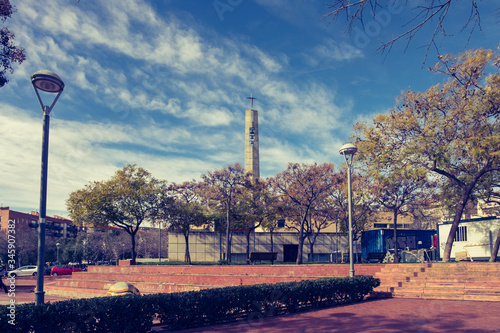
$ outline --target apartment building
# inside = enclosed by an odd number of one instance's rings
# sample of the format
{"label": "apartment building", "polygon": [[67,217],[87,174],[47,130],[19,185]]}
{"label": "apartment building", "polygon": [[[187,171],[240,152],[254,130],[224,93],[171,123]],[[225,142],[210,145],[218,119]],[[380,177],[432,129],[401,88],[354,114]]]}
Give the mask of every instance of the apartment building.
{"label": "apartment building", "polygon": [[[12,210],[8,207],[0,207],[0,232],[7,232],[9,224],[15,223],[16,231],[35,229],[38,227],[39,213],[37,212],[26,213]],[[79,229],[75,226],[71,220],[56,215],[54,216],[46,216],[46,237],[59,238],[76,238]]]}

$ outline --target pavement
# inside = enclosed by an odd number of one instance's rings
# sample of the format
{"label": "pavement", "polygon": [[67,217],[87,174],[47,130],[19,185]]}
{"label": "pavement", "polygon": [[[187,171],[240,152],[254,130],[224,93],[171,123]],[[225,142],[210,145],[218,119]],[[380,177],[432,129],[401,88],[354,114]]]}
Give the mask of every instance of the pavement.
{"label": "pavement", "polygon": [[[285,333],[355,332],[365,332],[369,333],[378,332],[434,332],[471,332],[475,333],[492,332],[500,332],[500,302],[462,301],[440,300],[389,298],[385,299],[367,300],[360,303],[320,310],[269,318],[260,318],[228,324],[178,331],[184,333],[207,332],[242,333],[260,332]],[[17,304],[35,302],[34,286],[37,282],[32,278],[17,278],[15,295],[11,296],[0,291],[0,304],[7,305],[13,298]],[[46,303],[66,300],[70,298],[45,294],[44,299]],[[165,331],[159,328],[152,331],[157,333]],[[47,284],[56,283],[53,281],[47,281]]]}
{"label": "pavement", "polygon": [[[10,288],[9,279],[3,278],[3,283],[7,285],[8,288],[13,290],[9,293],[4,293],[4,290],[0,288],[0,305],[7,305],[14,300],[15,304],[31,303],[35,303],[35,295],[34,290],[37,282],[35,277],[17,277],[12,287]],[[44,294],[44,303],[53,302],[67,300],[70,298],[64,297]],[[44,286],[49,285],[55,284],[56,279],[61,278],[68,278],[67,276],[60,277],[44,276]]]}
{"label": "pavement", "polygon": [[472,332],[476,333],[491,332],[500,332],[500,302],[459,301],[388,298],[390,299],[369,300],[359,303],[321,310],[250,321],[179,331],[184,333],[205,332],[244,333],[256,332],[289,333],[352,332],[379,333],[394,332],[434,332]]}

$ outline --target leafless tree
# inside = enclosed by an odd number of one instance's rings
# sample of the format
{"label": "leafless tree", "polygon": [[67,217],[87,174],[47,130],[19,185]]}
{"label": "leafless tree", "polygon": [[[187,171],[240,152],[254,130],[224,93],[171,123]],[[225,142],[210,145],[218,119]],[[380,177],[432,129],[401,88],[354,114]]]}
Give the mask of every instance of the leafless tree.
{"label": "leafless tree", "polygon": [[[446,31],[446,19],[451,19],[456,11],[461,10],[461,2],[450,0],[429,0],[414,2],[406,0],[360,0],[356,1],[350,0],[336,0],[327,7],[332,10],[323,17],[330,22],[337,19],[345,20],[344,32],[352,33],[354,28],[360,24],[364,31],[367,23],[375,19],[380,18],[385,14],[398,13],[406,6],[410,5],[415,6],[412,10],[414,15],[403,26],[404,30],[399,33],[394,33],[394,37],[387,41],[381,41],[381,45],[374,53],[381,54],[390,52],[394,44],[400,40],[406,40],[406,44],[405,51],[416,35],[425,27],[430,26],[434,26],[426,47],[425,63],[430,49],[433,46],[438,50],[436,42],[437,36],[448,37],[452,36]],[[482,29],[479,9],[477,0],[470,0],[470,9],[468,17],[463,23],[463,26],[460,32],[469,31],[468,40],[469,42],[474,31]]]}

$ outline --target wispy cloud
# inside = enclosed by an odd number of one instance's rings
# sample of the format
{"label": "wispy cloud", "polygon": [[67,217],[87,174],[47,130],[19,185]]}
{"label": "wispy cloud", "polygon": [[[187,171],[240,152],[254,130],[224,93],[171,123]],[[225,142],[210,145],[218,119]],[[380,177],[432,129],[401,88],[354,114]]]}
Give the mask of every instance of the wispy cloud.
{"label": "wispy cloud", "polygon": [[[219,35],[194,21],[182,21],[171,13],[158,14],[146,1],[112,1],[71,4],[55,0],[44,2],[28,0],[18,3],[18,12],[12,26],[18,40],[27,50],[28,58],[12,77],[12,84],[2,89],[21,106],[15,107],[8,103],[0,103],[1,129],[7,138],[0,149],[11,157],[7,166],[1,169],[2,187],[22,200],[11,204],[30,208],[38,199],[41,134],[41,112],[35,98],[28,103],[23,100],[25,95],[33,96],[27,77],[41,68],[53,69],[64,79],[66,88],[55,110],[51,125],[49,206],[62,213],[68,193],[82,187],[89,181],[109,178],[117,168],[130,163],[136,163],[150,170],[156,177],[176,181],[198,178],[201,173],[238,162],[243,163],[243,139],[244,109],[248,107],[246,97],[252,94],[258,97],[262,128],[267,137],[261,137],[261,163],[264,177],[280,172],[288,161],[309,161],[323,159],[328,149],[322,142],[336,140],[332,131],[342,126],[342,113],[346,110],[335,104],[335,90],[313,80],[295,83],[287,78],[291,59],[283,53],[269,53],[246,40]],[[311,57],[333,61],[341,59],[328,53],[334,48],[328,45],[315,49]],[[296,7],[304,7],[298,2],[294,2]],[[354,50],[349,56],[356,57]]]}

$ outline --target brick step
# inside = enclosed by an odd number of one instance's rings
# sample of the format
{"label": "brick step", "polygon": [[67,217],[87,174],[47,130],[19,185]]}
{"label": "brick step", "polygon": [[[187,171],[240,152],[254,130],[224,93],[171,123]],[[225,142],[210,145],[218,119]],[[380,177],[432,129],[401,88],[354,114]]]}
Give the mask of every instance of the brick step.
{"label": "brick step", "polygon": [[422,299],[437,299],[456,300],[462,300],[464,299],[464,295],[459,293],[438,293],[431,291],[424,291],[424,292],[421,296]]}
{"label": "brick step", "polygon": [[394,298],[422,298],[422,292],[414,291],[416,292],[408,291],[402,291],[400,292],[393,292],[392,294]]}
{"label": "brick step", "polygon": [[383,271],[376,273],[375,276],[385,278],[399,278],[414,277],[419,275],[419,272],[412,272],[408,271],[404,272],[388,272]]}
{"label": "brick step", "polygon": [[433,275],[436,276],[492,276],[497,275],[497,277],[500,273],[500,270],[499,272],[493,271],[468,271],[463,272],[453,271],[429,270],[428,273]]}
{"label": "brick step", "polygon": [[[156,266],[143,265],[129,266],[88,266],[88,272],[93,273],[106,273],[104,274],[117,273],[162,274],[187,274],[218,275],[222,274],[227,275],[236,275],[240,276],[251,275],[274,276],[309,276],[313,275],[318,277],[345,276],[349,275],[349,265],[324,265],[318,264],[316,265],[305,265],[301,266],[289,265],[275,265],[263,266],[249,265],[219,266],[215,265],[211,266],[171,266],[173,265],[164,266],[160,265]],[[356,265],[356,275],[373,275],[385,266],[381,264],[371,264],[369,265]]]}
{"label": "brick step", "polygon": [[500,303],[500,295],[484,294],[466,294],[463,296],[463,300],[476,301],[499,301]]}
{"label": "brick step", "polygon": [[428,270],[430,268],[422,266],[411,267],[407,265],[403,266],[396,266],[390,267],[390,265],[387,265],[387,267],[382,269],[379,273],[386,274],[394,274],[392,273],[400,274],[409,273],[420,272],[424,272]]}
{"label": "brick step", "polygon": [[470,288],[466,288],[468,289],[464,289],[464,294],[469,295],[493,295],[500,296],[500,288],[498,289],[484,289]]}
{"label": "brick step", "polygon": [[437,265],[426,269],[426,270],[435,274],[472,274],[470,273],[477,274],[489,274],[500,273],[500,268],[494,267],[473,267],[473,266],[465,268],[458,267],[454,268],[447,267],[440,268]]}
{"label": "brick step", "polygon": [[55,295],[73,298],[87,298],[102,297],[106,296],[107,290],[88,289],[84,288],[72,288],[66,287],[50,286],[46,286],[44,289],[45,293],[49,295]]}
{"label": "brick step", "polygon": [[383,281],[404,281],[408,282],[417,281],[426,281],[432,283],[448,282],[463,283],[489,283],[492,285],[497,285],[500,281],[500,274],[496,276],[493,275],[489,276],[475,276],[465,275],[461,276],[451,275],[436,275],[420,273],[421,274],[409,275],[398,275],[376,274],[375,277],[379,278]]}
{"label": "brick step", "polygon": [[[109,290],[108,283],[104,282],[102,284],[102,288],[95,288],[95,284],[91,287],[86,287],[83,285],[79,287],[57,286],[48,286],[44,289],[47,294],[78,298],[89,298],[106,296],[107,291]],[[198,291],[204,289],[223,287],[224,286],[210,286],[206,285],[202,286],[190,285],[165,285],[151,284],[131,283],[143,294],[168,293],[192,291]]]}
{"label": "brick step", "polygon": [[[141,293],[168,293],[177,292],[198,290],[212,288],[223,287],[223,285],[207,285],[183,284],[161,283],[154,283],[130,281],[126,281],[133,285],[141,291]],[[70,280],[68,281],[62,281],[56,284],[56,287],[65,288],[69,288],[101,290],[108,290],[117,281],[113,281],[105,280],[107,281],[87,280]]]}
{"label": "brick step", "polygon": [[498,289],[496,290],[500,289],[500,281],[493,281],[495,282],[489,281],[466,281],[465,284],[465,288],[479,288]]}
{"label": "brick step", "polygon": [[288,282],[320,278],[316,276],[300,277],[264,276],[245,276],[223,275],[190,275],[186,274],[180,275],[163,274],[159,275],[151,274],[108,274],[100,273],[78,272],[73,275],[73,279],[92,280],[125,281],[145,282],[156,283],[173,283],[196,284],[223,285],[233,286],[238,285],[247,285],[269,283]]}

